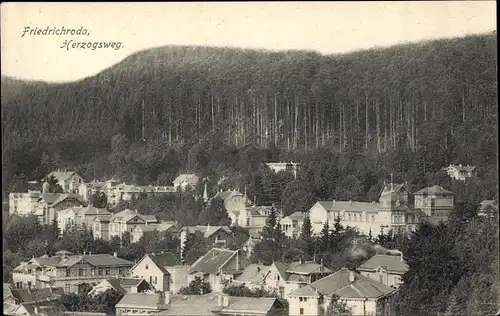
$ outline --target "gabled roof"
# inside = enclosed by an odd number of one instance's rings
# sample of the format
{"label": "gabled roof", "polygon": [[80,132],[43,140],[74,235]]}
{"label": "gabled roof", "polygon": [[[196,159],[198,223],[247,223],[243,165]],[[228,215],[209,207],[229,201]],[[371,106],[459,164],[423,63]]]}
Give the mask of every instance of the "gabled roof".
{"label": "gabled roof", "polygon": [[[106,254],[96,254],[92,255],[78,255],[68,256],[64,259],[62,256],[44,257],[33,258],[28,262],[31,263],[36,264],[41,267],[51,266],[56,267],[70,267],[80,262],[85,262],[96,267],[129,267],[133,266],[133,262],[117,257]],[[24,269],[26,263],[17,266],[15,270]]]}
{"label": "gabled roof", "polygon": [[317,201],[327,212],[334,211],[377,211],[380,207],[379,203],[371,202],[367,202],[345,201]]}
{"label": "gabled roof", "polygon": [[217,197],[218,197],[224,201],[224,202],[228,199],[236,195],[240,195],[242,196],[244,195],[240,192],[236,190],[226,190],[228,191],[223,191],[219,192],[214,196]]}
{"label": "gabled roof", "polygon": [[177,176],[173,182],[176,183],[184,182],[185,181],[189,183],[196,184],[198,183],[199,177],[194,174],[179,174],[181,175]]}
{"label": "gabled roof", "polygon": [[67,212],[72,211],[76,214],[74,215],[85,216],[90,216],[107,215],[111,215],[111,213],[105,208],[98,208],[88,205],[90,206],[80,207],[74,207],[60,211],[63,212]]}
{"label": "gabled roof", "polygon": [[[143,282],[147,282],[143,279],[137,278],[110,278],[105,280],[101,281],[101,283],[106,282],[114,289],[119,292],[123,294],[129,293],[130,292],[129,288],[138,286]],[[95,289],[100,285],[97,285],[93,288]]]}
{"label": "gabled roof", "polygon": [[42,289],[33,289],[29,290],[25,289],[12,289],[11,291],[13,296],[18,303],[33,303],[51,301],[58,300],[64,294],[64,290],[61,288],[46,288]]}
{"label": "gabled roof", "polygon": [[414,193],[414,195],[425,195],[423,194],[432,195],[456,195],[452,192],[447,190],[440,186],[436,185],[433,186],[424,188]]}
{"label": "gabled roof", "polygon": [[292,274],[311,275],[309,274],[320,273],[328,273],[333,272],[333,271],[321,264],[318,264],[314,262],[306,262],[302,263],[298,262],[296,262],[287,268],[286,273]]}
{"label": "gabled roof", "polygon": [[156,294],[140,293],[128,293],[116,304],[116,308],[135,308],[139,309],[141,308],[145,308],[153,310],[164,310],[168,307],[166,305],[160,304],[159,294],[155,293]]}
{"label": "gabled roof", "polygon": [[276,298],[256,297],[231,297],[229,301],[229,306],[222,308],[222,313],[259,313],[266,314],[279,304]]}
{"label": "gabled roof", "polygon": [[141,226],[138,225],[134,226],[133,230],[139,230],[143,232],[144,233],[148,232],[152,232],[156,231],[159,224],[155,223],[153,223],[145,226],[141,225]]}
{"label": "gabled roof", "polygon": [[299,221],[304,219],[304,213],[302,212],[295,212],[289,215],[284,218],[283,219],[283,220],[288,219],[292,221]]}
{"label": "gabled roof", "polygon": [[395,273],[400,274],[404,274],[408,269],[408,265],[402,260],[400,256],[375,254],[372,258],[369,259],[358,268],[359,271],[376,271],[379,267],[383,267],[386,271]]}
{"label": "gabled roof", "polygon": [[162,222],[155,228],[159,231],[166,231],[172,228],[172,227],[176,228],[180,228],[180,225],[177,223],[173,221],[166,221]]}
{"label": "gabled roof", "polygon": [[200,257],[189,269],[189,273],[200,272],[204,274],[217,274],[230,259],[234,257],[237,253],[237,251],[228,250],[228,249],[213,248],[204,255],[205,256]]}
{"label": "gabled roof", "polygon": [[74,175],[78,175],[74,172],[68,172],[54,171],[50,173],[49,173],[47,177],[47,179],[51,177],[53,177],[58,181],[65,181],[69,179]]}
{"label": "gabled roof", "polygon": [[279,261],[281,262],[273,262],[274,267],[275,266],[279,273],[281,278],[285,280],[287,279],[287,275],[286,270],[288,269],[289,265],[286,263]]}
{"label": "gabled roof", "polygon": [[404,183],[388,183],[384,182],[384,184],[381,190],[380,194],[385,191],[391,191],[391,184],[392,186],[392,191],[398,193],[404,189],[409,193],[411,190],[408,184]]}
{"label": "gabled roof", "polygon": [[[396,290],[381,283],[344,268],[342,269],[319,280],[308,285],[302,287],[290,293],[290,296],[304,296],[315,297],[322,295],[330,297],[332,294],[336,294],[342,299],[351,298],[372,299],[376,299],[393,293]],[[349,277],[351,273],[355,280],[350,282]]]}
{"label": "gabled roof", "polygon": [[128,209],[123,210],[123,211],[113,214],[112,219],[111,217],[110,221],[119,220],[117,221],[127,222],[137,216],[137,217],[146,222],[152,223],[157,221],[156,217],[153,215],[148,215],[140,214],[136,211],[135,211]]}
{"label": "gabled roof", "polygon": [[181,229],[187,231],[187,233],[192,234],[198,232],[200,232],[204,234],[204,238],[208,238],[209,237],[218,231],[222,229],[222,230],[231,235],[233,235],[233,233],[229,227],[225,226],[213,226],[207,225],[209,226],[186,226]]}
{"label": "gabled roof", "polygon": [[458,165],[454,165],[450,164],[450,166],[445,168],[446,169],[450,168],[454,168],[459,171],[463,171],[470,172],[476,169],[476,167],[475,166],[471,166],[467,165],[464,166],[460,164]]}
{"label": "gabled roof", "polygon": [[165,252],[167,253],[154,254],[156,253],[146,254],[129,270],[132,270],[140,264],[144,259],[148,257],[164,274],[170,274],[167,269],[167,267],[170,267],[175,265],[179,262],[178,261],[176,257],[173,253],[169,252]]}
{"label": "gabled roof", "polygon": [[80,195],[72,193],[44,193],[39,197],[39,201],[41,200],[45,201],[48,205],[53,207],[67,199],[75,199],[79,201],[82,205],[85,205],[85,203]]}
{"label": "gabled roof", "polygon": [[[38,316],[55,316],[64,315],[64,312],[66,312],[66,309],[60,300],[53,300],[55,301],[33,303],[21,304],[22,307],[24,307],[29,315]],[[35,313],[35,308],[38,308],[38,313]]]}
{"label": "gabled roof", "polygon": [[236,278],[235,281],[254,284],[262,284],[270,268],[271,267],[260,264],[250,264],[250,265],[246,267],[243,271],[243,273]]}

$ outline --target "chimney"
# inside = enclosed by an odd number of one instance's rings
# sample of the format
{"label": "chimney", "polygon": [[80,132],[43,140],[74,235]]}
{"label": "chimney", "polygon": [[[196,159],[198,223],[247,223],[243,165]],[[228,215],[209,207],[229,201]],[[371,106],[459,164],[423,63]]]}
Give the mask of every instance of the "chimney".
{"label": "chimney", "polygon": [[117,253],[115,251],[113,254],[114,257],[117,257]]}
{"label": "chimney", "polygon": [[170,291],[166,291],[165,294],[165,304],[168,305],[171,303],[171,293]]}
{"label": "chimney", "polygon": [[349,282],[354,282],[355,280],[354,272],[349,270]]}
{"label": "chimney", "polygon": [[228,307],[229,305],[229,295],[225,294],[220,295],[222,296],[221,301],[222,304],[219,306],[224,307]]}

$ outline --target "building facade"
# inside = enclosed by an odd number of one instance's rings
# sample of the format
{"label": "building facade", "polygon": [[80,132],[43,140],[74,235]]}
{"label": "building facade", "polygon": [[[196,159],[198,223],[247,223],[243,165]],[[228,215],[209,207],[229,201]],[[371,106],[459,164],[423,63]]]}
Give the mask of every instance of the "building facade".
{"label": "building facade", "polygon": [[84,283],[98,283],[105,279],[122,277],[126,275],[134,263],[115,256],[104,254],[94,254],[72,255],[65,251],[61,251],[52,257],[44,256],[32,259],[28,262],[22,263],[14,269],[12,275],[14,284],[19,288],[39,288],[62,287],[65,293],[78,293],[80,286]]}
{"label": "building facade", "polygon": [[414,207],[421,210],[425,215],[430,220],[434,222],[444,221],[448,219],[450,213],[454,207],[454,193],[445,189],[437,185],[433,185],[435,186],[425,188],[414,193]]}

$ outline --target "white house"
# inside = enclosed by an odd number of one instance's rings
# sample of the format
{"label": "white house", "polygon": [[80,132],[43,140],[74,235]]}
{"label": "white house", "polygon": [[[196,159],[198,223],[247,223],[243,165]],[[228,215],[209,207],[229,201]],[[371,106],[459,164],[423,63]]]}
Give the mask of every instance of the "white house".
{"label": "white house", "polygon": [[276,173],[281,172],[289,172],[293,173],[294,177],[297,178],[297,173],[301,165],[302,164],[291,162],[286,163],[282,162],[269,162],[271,163],[266,163],[266,164],[270,169]]}
{"label": "white house", "polygon": [[194,174],[179,174],[181,175],[177,176],[173,182],[174,189],[177,190],[180,186],[181,190],[185,190],[187,186],[191,186],[189,187],[195,188],[198,183],[199,179],[199,177]]}
{"label": "white house", "polygon": [[35,190],[29,190],[28,192],[18,193],[9,193],[9,214],[15,214],[19,216],[26,216],[35,215],[38,207],[38,200],[41,195],[41,191]]}
{"label": "white house", "polygon": [[421,209],[426,216],[433,222],[437,222],[446,220],[453,209],[454,205],[454,193],[443,188],[443,187],[437,185],[433,185],[435,186],[425,188],[414,193],[414,205],[416,209]]}
{"label": "white house", "polygon": [[340,301],[345,302],[352,315],[361,316],[376,315],[380,315],[384,314],[385,301],[395,292],[395,289],[354,272],[344,268],[336,272],[308,285],[302,287],[292,292],[288,295],[289,311],[290,316],[304,315],[315,316],[323,314],[326,310],[332,296],[334,294],[338,296]]}
{"label": "white house", "polygon": [[174,267],[177,263],[177,259],[170,251],[165,253],[155,254],[145,254],[130,270],[130,275],[141,279],[145,279],[155,290],[163,292],[170,290],[170,274],[168,271],[168,267]]}
{"label": "white house", "polygon": [[443,168],[451,178],[456,179],[454,180],[464,181],[468,178],[474,177],[476,174],[476,167],[474,166],[468,166],[470,165],[463,166],[462,164],[456,165],[451,164],[447,167]]}
{"label": "white house", "polygon": [[357,269],[362,275],[379,282],[389,287],[398,288],[402,282],[402,277],[409,269],[403,258],[402,253],[398,251],[392,251],[394,254],[376,254],[361,265]]}
{"label": "white house", "polygon": [[378,202],[334,201],[319,201],[310,208],[309,216],[314,234],[319,234],[325,222],[331,227],[334,225],[336,218],[340,218],[341,225],[357,228],[362,233],[366,235],[372,234],[376,235],[382,230],[387,231],[391,229],[395,231],[411,231],[415,229],[422,217],[421,211],[413,209],[409,205],[409,193],[405,185],[390,184],[385,186],[381,194]]}
{"label": "white house", "polygon": [[63,170],[59,169],[48,174],[46,178],[48,179],[52,177],[56,179],[58,184],[60,185],[64,192],[69,193],[79,193],[79,189],[80,185],[84,182],[83,178],[76,173],[77,172]]}
{"label": "white house", "polygon": [[295,238],[299,236],[301,232],[302,227],[304,218],[304,213],[300,212],[295,212],[288,216],[287,216],[280,220],[281,229],[287,237],[291,238]]}

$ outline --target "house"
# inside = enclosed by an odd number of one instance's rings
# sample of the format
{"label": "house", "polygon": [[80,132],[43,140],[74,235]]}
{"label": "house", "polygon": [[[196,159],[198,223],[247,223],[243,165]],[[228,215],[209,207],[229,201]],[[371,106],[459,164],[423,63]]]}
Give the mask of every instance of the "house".
{"label": "house", "polygon": [[234,297],[222,294],[218,294],[212,293],[204,295],[173,295],[169,292],[164,293],[146,294],[128,294],[124,296],[116,306],[116,316],[124,316],[142,314],[150,314],[166,316],[170,315],[181,316],[204,315],[202,316],[218,315],[235,316],[239,315],[266,316],[278,315],[283,309],[283,305],[275,298]]}
{"label": "house", "polygon": [[64,293],[63,288],[30,289],[19,289],[13,288],[8,284],[4,284],[4,292],[3,315],[62,315],[62,312],[66,311],[60,300],[61,297]]}
{"label": "house", "polygon": [[447,167],[444,167],[443,170],[453,179],[460,181],[466,181],[466,179],[471,178],[476,176],[476,167],[474,166],[468,166],[470,165],[463,166],[462,164],[456,165],[451,164]]}
{"label": "house", "polygon": [[173,182],[174,189],[177,191],[179,187],[181,190],[185,190],[188,186],[194,189],[198,183],[199,179],[199,177],[194,174],[181,174],[175,178]]}
{"label": "house", "polygon": [[210,284],[212,291],[217,292],[221,292],[225,286],[241,274],[242,274],[244,269],[250,264],[249,260],[240,254],[239,250],[234,251],[226,249],[212,248],[211,250],[201,257],[190,267],[189,271],[188,282],[190,282],[197,277],[201,277],[206,282]]}
{"label": "house", "polygon": [[287,163],[279,162],[276,162],[272,163],[266,163],[266,164],[272,171],[276,173],[281,172],[289,172],[293,173],[294,177],[297,178],[297,173],[300,168],[301,164],[292,162]]}
{"label": "house", "polygon": [[352,315],[382,315],[387,301],[396,290],[381,283],[344,268],[338,271],[290,293],[288,297],[289,307],[289,316],[306,315],[314,316],[323,314],[326,310],[330,302],[332,295],[337,295],[340,301],[345,302]]}
{"label": "house", "polygon": [[138,225],[133,228],[131,234],[131,241],[132,243],[136,243],[140,241],[142,237],[146,238],[151,235],[155,232],[157,231],[158,223],[154,223],[145,226],[143,225]]}
{"label": "house", "polygon": [[154,224],[158,223],[157,219],[152,215],[148,215],[138,214],[137,210],[133,211],[129,209],[127,209],[120,212],[113,214],[109,222],[109,238],[116,236],[122,237],[123,233],[128,232],[132,233],[134,227],[139,226],[143,227],[150,224]]}
{"label": "house", "polygon": [[170,274],[167,269],[167,267],[171,267],[177,264],[177,258],[170,251],[165,253],[155,254],[154,253],[145,255],[130,269],[129,274],[137,278],[145,279],[152,286],[154,290],[163,292],[169,290],[170,282]]}
{"label": "house", "polygon": [[97,216],[102,215],[109,216],[112,214],[104,208],[96,208],[92,206],[87,206],[85,207],[74,207],[59,211],[57,214],[57,222],[61,235],[64,231],[68,226],[73,226],[73,225],[81,227],[82,226],[93,229],[94,224],[94,220]]}
{"label": "house", "polygon": [[99,182],[95,180],[91,181],[93,182],[87,183],[81,183],[78,189],[78,192],[86,202],[90,201],[92,196],[97,193],[100,192],[104,192],[103,189],[105,182]]}
{"label": "house", "polygon": [[153,186],[149,185],[147,186],[139,186],[140,189],[150,197],[163,195],[166,194],[172,194],[176,192],[175,188],[172,186]]}
{"label": "house", "polygon": [[33,215],[37,212],[38,206],[38,201],[42,191],[36,190],[28,190],[28,193],[9,193],[9,214],[15,214],[19,216],[28,216]]}
{"label": "house", "polygon": [[358,267],[358,271],[364,276],[390,287],[398,288],[402,282],[402,277],[409,268],[403,258],[402,253],[395,250],[393,254],[377,254]]}
{"label": "house", "polygon": [[286,270],[288,265],[281,262],[274,262],[269,266],[258,264],[253,264],[247,267],[240,276],[233,280],[233,285],[243,285],[252,290],[263,289],[271,293],[274,293],[281,298],[285,298],[286,281],[288,277]]}
{"label": "house", "polygon": [[189,271],[190,267],[189,265],[181,265],[177,264],[172,266],[166,266],[165,269],[169,272],[170,276],[170,283],[169,288],[171,292],[175,294],[179,293],[181,289],[188,286]]}
{"label": "house", "polygon": [[17,288],[33,289],[32,288],[62,287],[65,293],[78,293],[80,285],[84,283],[97,283],[109,278],[117,278],[121,276],[125,276],[134,263],[117,257],[106,254],[93,254],[73,255],[66,251],[58,251],[55,256],[50,257],[46,255],[37,258],[33,258],[27,262],[23,262],[17,267],[12,272],[13,281]]}
{"label": "house", "polygon": [[179,234],[180,241],[180,245],[181,257],[183,257],[183,250],[189,234],[194,234],[199,233],[203,235],[207,244],[212,246],[225,247],[229,243],[234,241],[234,234],[229,227],[225,226],[212,226],[209,225],[205,226],[186,226],[182,228]]}
{"label": "house", "polygon": [[314,234],[320,234],[325,222],[331,227],[334,225],[336,218],[339,218],[342,225],[355,228],[365,235],[376,234],[383,230],[387,231],[391,230],[398,231],[413,231],[421,220],[422,215],[420,210],[416,210],[410,207],[409,192],[404,185],[391,183],[390,185],[385,185],[380,196],[378,203],[374,202],[338,201],[319,201],[310,208],[309,212],[309,216]]}
{"label": "house", "polygon": [[250,235],[247,241],[242,245],[242,249],[248,258],[250,258],[253,252],[256,245],[261,241],[260,236],[259,237],[255,237],[251,235]]}
{"label": "house", "polygon": [[436,223],[447,219],[454,206],[454,193],[443,188],[443,187],[436,185],[424,188],[414,193],[414,207],[421,210],[426,215],[426,219]]}
{"label": "house", "polygon": [[80,195],[71,193],[44,193],[39,196],[38,202],[38,206],[35,215],[37,215],[43,224],[50,224],[54,221],[57,220],[57,216],[60,211],[66,209],[73,207],[80,207],[85,206],[85,202]]}
{"label": "house", "polygon": [[97,283],[88,294],[90,296],[96,296],[105,292],[108,290],[113,289],[119,292],[123,295],[127,293],[141,293],[149,291],[151,287],[144,279],[136,278],[112,278],[101,281],[98,285]]}
{"label": "house", "polygon": [[295,238],[299,236],[301,232],[302,226],[303,225],[304,213],[300,212],[295,212],[288,216],[287,216],[280,220],[280,223],[281,229],[286,236],[290,238]]}
{"label": "house", "polygon": [[97,239],[110,240],[109,230],[109,226],[111,218],[112,218],[112,214],[108,214],[110,215],[96,215],[93,221],[93,231],[94,239]]}
{"label": "house", "polygon": [[[266,225],[270,214],[274,206],[250,206],[252,207],[247,207],[241,210],[238,217],[238,225],[246,229],[251,233],[255,234],[259,234],[263,229]],[[281,211],[275,209],[278,222],[281,218]]]}
{"label": "house", "polygon": [[162,221],[156,228],[156,230],[162,233],[166,234],[177,235],[180,231],[182,227],[181,225],[174,221]]}
{"label": "house", "polygon": [[[326,267],[321,263],[319,264],[313,261],[302,261],[302,260],[298,262],[293,262],[289,264],[282,262],[275,265],[276,269],[276,273],[285,278],[284,297],[287,297],[289,293],[306,285],[314,282],[334,272]],[[282,273],[284,269],[285,273]],[[280,294],[282,293],[280,288]]]}
{"label": "house", "polygon": [[245,226],[246,221],[246,217],[242,216],[240,219],[240,212],[244,212],[247,206],[251,205],[251,201],[247,198],[246,194],[243,194],[237,190],[232,190],[222,191],[222,190],[216,194],[214,198],[220,198],[224,202],[224,206],[226,210],[231,221],[231,225]]}
{"label": "house", "polygon": [[497,214],[499,209],[498,206],[498,202],[495,200],[485,200],[480,203],[480,206],[478,212],[478,216],[487,217],[493,217]]}
{"label": "house", "polygon": [[59,169],[52,172],[47,175],[46,179],[50,179],[51,177],[55,178],[57,182],[61,187],[65,193],[71,193],[78,194],[80,185],[84,182],[83,178],[76,173],[76,172]]}

